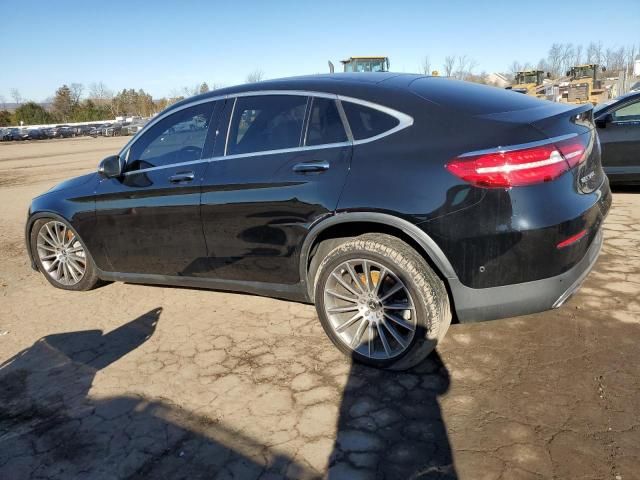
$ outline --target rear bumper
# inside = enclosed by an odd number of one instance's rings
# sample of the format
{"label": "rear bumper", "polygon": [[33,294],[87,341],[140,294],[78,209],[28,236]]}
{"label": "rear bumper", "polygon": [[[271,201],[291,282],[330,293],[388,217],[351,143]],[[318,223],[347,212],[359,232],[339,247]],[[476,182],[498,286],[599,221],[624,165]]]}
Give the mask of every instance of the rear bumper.
{"label": "rear bumper", "polygon": [[583,258],[570,269],[559,275],[552,277],[533,281],[497,287],[476,289],[465,286],[458,279],[449,279],[458,318],[461,322],[475,322],[529,314],[560,307],[571,295],[577,291],[597,260],[603,243],[603,234],[600,228]]}

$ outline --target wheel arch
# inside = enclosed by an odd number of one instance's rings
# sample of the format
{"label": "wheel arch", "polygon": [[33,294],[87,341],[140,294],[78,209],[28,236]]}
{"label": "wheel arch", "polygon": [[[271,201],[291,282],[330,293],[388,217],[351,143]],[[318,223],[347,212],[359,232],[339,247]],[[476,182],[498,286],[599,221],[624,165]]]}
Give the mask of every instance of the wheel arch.
{"label": "wheel arch", "polygon": [[[454,269],[442,250],[428,234],[415,225],[404,219],[393,215],[376,212],[349,212],[336,214],[322,221],[314,226],[306,237],[301,250],[300,267],[300,277],[305,286],[305,290],[310,300],[314,302],[314,287],[312,279],[318,263],[316,254],[323,248],[329,250],[345,239],[367,233],[387,233],[401,239],[413,247],[431,265],[448,287],[449,279],[458,279]],[[313,273],[311,278],[308,273]]]}

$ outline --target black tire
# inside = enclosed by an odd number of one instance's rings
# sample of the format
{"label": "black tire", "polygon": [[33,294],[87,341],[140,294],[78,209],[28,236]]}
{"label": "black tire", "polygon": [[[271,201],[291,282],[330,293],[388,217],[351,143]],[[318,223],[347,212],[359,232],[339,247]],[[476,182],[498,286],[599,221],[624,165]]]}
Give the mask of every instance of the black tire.
{"label": "black tire", "polygon": [[[428,264],[425,259],[406,243],[393,236],[375,233],[362,235],[345,241],[332,249],[320,263],[314,281],[315,305],[322,325],[326,333],[339,350],[359,362],[379,368],[394,370],[406,370],[422,362],[435,348],[438,343],[444,336],[451,322],[451,311],[446,288],[443,282]],[[325,292],[329,278],[334,270],[349,260],[362,259],[375,262],[394,273],[408,291],[415,307],[416,326],[413,338],[404,351],[391,358],[380,359],[367,356],[355,351],[346,344],[334,330],[325,307]]]}
{"label": "black tire", "polygon": [[[65,221],[58,218],[39,218],[33,223],[30,235],[30,246],[33,257],[39,270],[50,284],[57,288],[73,291],[87,291],[95,288],[102,284],[97,274],[97,269],[89,251],[77,232]],[[54,220],[63,224],[74,233],[77,239],[83,247],[86,258],[85,272],[80,280],[76,283],[71,285],[67,285],[58,281],[46,272],[42,261],[38,252],[37,241],[40,230],[46,224]]]}

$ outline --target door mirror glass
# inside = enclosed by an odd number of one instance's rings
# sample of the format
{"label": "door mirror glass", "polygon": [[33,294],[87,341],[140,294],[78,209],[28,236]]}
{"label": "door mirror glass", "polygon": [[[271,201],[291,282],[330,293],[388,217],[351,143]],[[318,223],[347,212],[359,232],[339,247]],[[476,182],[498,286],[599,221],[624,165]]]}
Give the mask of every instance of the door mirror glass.
{"label": "door mirror glass", "polygon": [[116,178],[122,176],[122,163],[120,157],[117,155],[113,155],[108,157],[107,157],[100,162],[98,170],[99,174],[106,178]]}

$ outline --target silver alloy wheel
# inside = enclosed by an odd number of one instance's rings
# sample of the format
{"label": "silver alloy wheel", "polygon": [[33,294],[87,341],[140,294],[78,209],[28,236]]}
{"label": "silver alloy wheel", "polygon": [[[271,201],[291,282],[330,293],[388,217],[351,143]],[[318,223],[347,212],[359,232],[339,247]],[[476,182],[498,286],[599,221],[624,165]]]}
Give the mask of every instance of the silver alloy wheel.
{"label": "silver alloy wheel", "polygon": [[352,350],[372,359],[388,359],[396,357],[408,349],[415,334],[417,325],[415,305],[407,288],[397,275],[386,267],[374,261],[361,259],[354,259],[342,263],[332,271],[326,282],[324,290],[324,306],[326,315],[337,337]]}
{"label": "silver alloy wheel", "polygon": [[86,269],[86,253],[74,232],[61,222],[53,220],[43,224],[38,233],[36,248],[41,263],[47,275],[60,284],[70,286],[77,284],[84,276]]}

